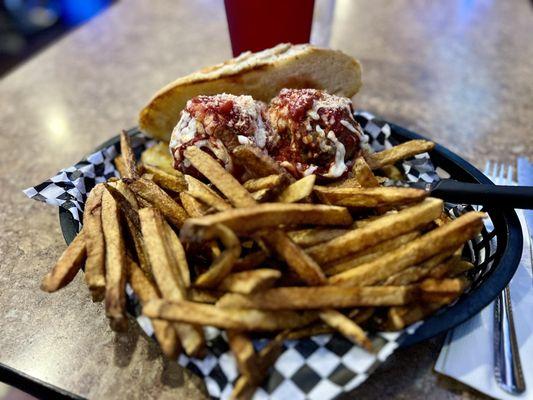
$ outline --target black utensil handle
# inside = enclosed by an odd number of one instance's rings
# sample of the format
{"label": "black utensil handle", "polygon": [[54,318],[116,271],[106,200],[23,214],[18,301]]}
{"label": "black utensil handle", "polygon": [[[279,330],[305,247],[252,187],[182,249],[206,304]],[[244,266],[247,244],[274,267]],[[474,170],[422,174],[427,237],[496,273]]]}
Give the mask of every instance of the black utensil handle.
{"label": "black utensil handle", "polygon": [[446,201],[460,203],[503,207],[508,208],[533,209],[533,187],[525,186],[503,186],[460,182],[458,181],[445,179],[440,181],[432,188],[431,192],[432,196],[439,197]]}

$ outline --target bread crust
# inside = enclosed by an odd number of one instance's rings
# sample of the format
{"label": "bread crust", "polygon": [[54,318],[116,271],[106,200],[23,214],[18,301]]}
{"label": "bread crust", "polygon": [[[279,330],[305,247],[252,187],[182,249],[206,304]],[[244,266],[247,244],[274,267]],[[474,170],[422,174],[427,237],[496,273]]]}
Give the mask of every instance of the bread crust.
{"label": "bread crust", "polygon": [[330,93],[351,98],[361,87],[361,67],[358,61],[340,51],[315,47],[310,45],[301,45],[281,44],[275,47],[256,53],[243,53],[238,57],[216,65],[208,67],[178,79],[159,90],[140,112],[139,125],[142,131],[155,138],[168,141],[174,127],[179,119],[180,113],[189,99],[200,94],[209,95],[221,93],[229,93],[237,95],[248,94],[256,99],[268,102],[283,88],[308,88],[325,89]]}

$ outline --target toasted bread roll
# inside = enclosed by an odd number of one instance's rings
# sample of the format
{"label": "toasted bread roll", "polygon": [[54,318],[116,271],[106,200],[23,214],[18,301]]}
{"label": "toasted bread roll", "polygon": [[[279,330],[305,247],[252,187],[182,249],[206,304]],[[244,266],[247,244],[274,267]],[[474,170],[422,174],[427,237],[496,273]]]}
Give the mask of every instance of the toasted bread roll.
{"label": "toasted bread roll", "polygon": [[239,94],[249,94],[257,100],[268,101],[275,96],[283,88],[309,88],[324,89],[333,94],[351,98],[361,87],[361,68],[359,62],[340,51],[318,48],[307,44],[302,45],[281,44],[273,48],[256,53],[246,52],[235,58],[218,65],[212,66],[178,79],[158,91],[145,108],[140,112],[139,125],[144,132],[158,139],[169,141],[173,129],[180,117],[180,112],[190,98],[201,94],[208,95],[222,93]]}

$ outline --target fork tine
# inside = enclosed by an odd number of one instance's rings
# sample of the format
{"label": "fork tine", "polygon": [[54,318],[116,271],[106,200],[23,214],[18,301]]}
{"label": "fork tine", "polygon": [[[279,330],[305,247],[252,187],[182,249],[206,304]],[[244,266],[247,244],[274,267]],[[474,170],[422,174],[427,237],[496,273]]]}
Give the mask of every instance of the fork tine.
{"label": "fork tine", "polygon": [[484,175],[489,176],[490,176],[491,165],[491,161],[489,160],[487,160],[485,165],[484,172],[483,170]]}
{"label": "fork tine", "polygon": [[507,173],[507,177],[506,184],[511,185],[513,184],[514,178],[514,170],[512,165],[510,164],[509,163]]}

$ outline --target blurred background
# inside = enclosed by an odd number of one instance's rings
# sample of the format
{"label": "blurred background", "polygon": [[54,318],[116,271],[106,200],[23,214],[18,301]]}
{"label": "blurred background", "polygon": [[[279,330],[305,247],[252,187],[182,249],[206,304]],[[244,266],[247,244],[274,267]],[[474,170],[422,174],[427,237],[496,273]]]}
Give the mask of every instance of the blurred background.
{"label": "blurred background", "polygon": [[112,4],[116,0],[0,0],[0,77],[31,56],[75,27],[88,20]]}

